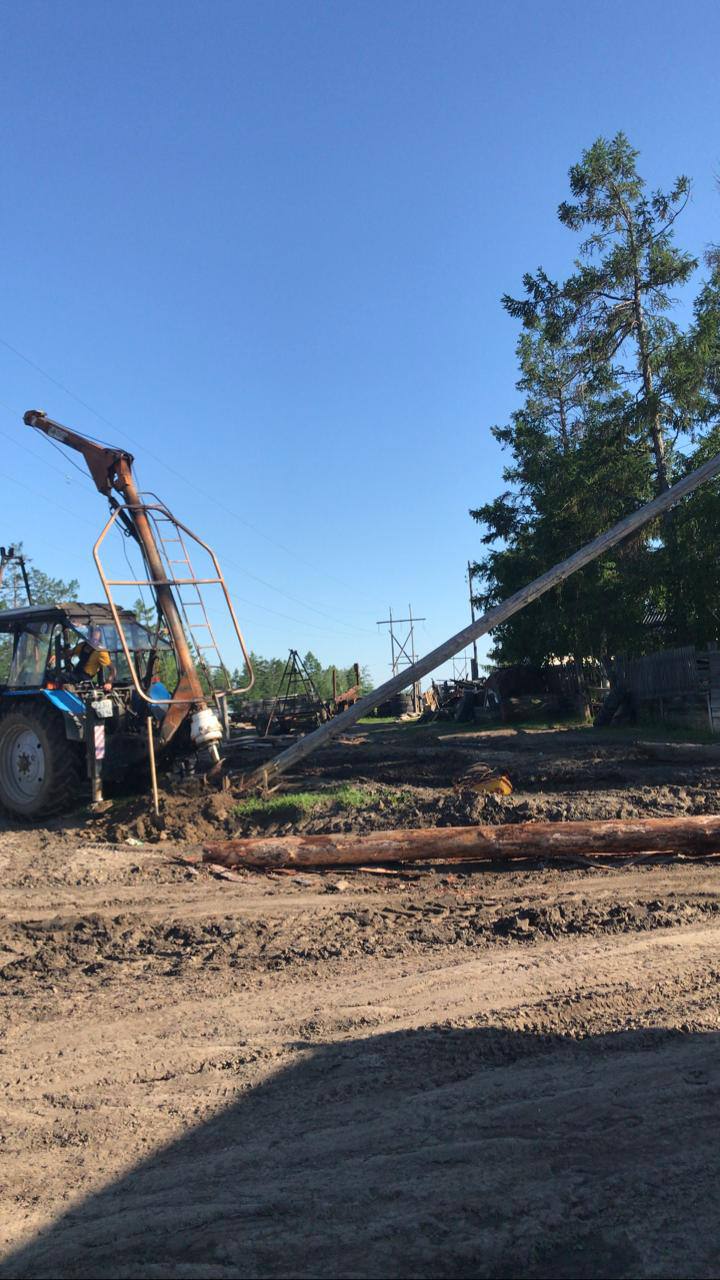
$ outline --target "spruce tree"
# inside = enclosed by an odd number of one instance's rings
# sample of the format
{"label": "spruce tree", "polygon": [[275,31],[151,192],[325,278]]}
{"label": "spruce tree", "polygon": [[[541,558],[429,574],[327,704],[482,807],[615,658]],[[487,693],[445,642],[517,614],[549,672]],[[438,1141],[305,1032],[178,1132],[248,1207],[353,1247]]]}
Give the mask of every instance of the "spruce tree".
{"label": "spruce tree", "polygon": [[[689,180],[680,176],[669,192],[648,192],[636,166],[638,155],[622,133],[610,141],[599,138],[570,171],[571,200],[559,205],[559,219],[571,230],[585,233],[572,274],[564,283],[556,283],[541,269],[524,277],[522,298],[504,296],[503,306],[524,325],[517,347],[523,403],[508,425],[492,432],[514,459],[503,475],[512,488],[471,514],[487,527],[483,540],[490,549],[476,571],[485,584],[477,599],[482,605],[494,604],[672,482],[674,440],[700,417],[699,402],[707,403],[707,376],[695,367],[669,314],[677,293],[696,267],[696,260],[673,244],[674,225],[688,198]],[[667,589],[667,559],[677,558],[677,535],[668,521],[662,531],[650,529],[518,616],[497,632],[495,656],[503,661],[540,660],[551,655],[598,655],[653,644],[642,619],[650,600],[662,595],[677,623],[679,594]],[[711,342],[710,295],[706,297],[693,347]],[[689,384],[684,395],[677,394],[681,376]]]}
{"label": "spruce tree", "polygon": [[677,329],[668,316],[678,288],[687,282],[698,261],[673,243],[674,226],[689,197],[689,179],[679,176],[668,193],[657,190],[649,194],[637,168],[638,155],[622,132],[609,141],[600,137],[569,172],[573,200],[560,203],[559,218],[570,230],[590,233],[581,245],[575,273],[564,283],[563,297],[573,310],[582,353],[591,369],[609,365],[635,397],[634,424],[638,437],[645,439],[652,452],[658,493],[670,484],[672,438],[686,423],[670,392],[669,364]]}

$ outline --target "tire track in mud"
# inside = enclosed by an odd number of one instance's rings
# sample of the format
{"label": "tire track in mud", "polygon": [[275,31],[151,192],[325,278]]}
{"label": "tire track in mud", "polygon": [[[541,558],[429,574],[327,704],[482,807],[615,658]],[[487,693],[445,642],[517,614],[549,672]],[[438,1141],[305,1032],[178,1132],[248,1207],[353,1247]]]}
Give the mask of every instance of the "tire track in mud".
{"label": "tire track in mud", "polygon": [[[98,826],[83,834],[5,831],[0,838],[6,896],[0,928],[0,1123],[6,1192],[0,1211],[0,1238],[11,1255],[2,1276],[218,1277],[413,1276],[710,1276],[717,1272],[717,1049],[720,1030],[720,877],[714,864],[689,863],[617,870],[430,870],[403,877],[352,876],[340,892],[336,873],[287,879],[249,875],[232,884],[167,864],[170,846],[93,846]],[[518,790],[509,805],[482,801],[483,820],[510,821],[529,816],[616,816],[617,805],[670,813],[717,806],[716,774],[646,768],[623,745],[575,750],[571,735],[544,735],[514,746]],[[392,757],[382,747],[357,766],[386,783],[419,765],[406,819],[473,820],[478,800],[450,794],[453,770],[472,761],[433,749]],[[215,797],[202,818],[216,834],[226,799]],[[192,822],[199,803],[190,796],[178,804],[178,825]]]}
{"label": "tire track in mud", "polygon": [[422,954],[453,948],[460,952],[521,942],[529,946],[541,940],[670,930],[719,917],[720,895],[680,901],[673,897],[656,897],[628,902],[586,899],[509,908],[476,901],[439,900],[338,905],[335,910],[319,912],[298,910],[291,914],[251,916],[225,915],[199,921],[178,919],[151,922],[141,913],[110,915],[97,913],[3,922],[0,926],[0,984],[6,988],[34,981],[57,983],[65,974],[81,985],[111,981],[127,972],[176,976],[195,971],[266,971],[354,959],[364,956],[393,957]]}
{"label": "tire track in mud", "polygon": [[[61,996],[52,1020],[23,1028],[5,1069],[17,1074],[15,1109],[6,1130],[15,1165],[9,1201],[21,1215],[4,1223],[7,1244],[28,1244],[24,1263],[9,1261],[2,1275],[182,1277],[200,1268],[224,1280],[235,1276],[554,1275],[562,1263],[568,1276],[704,1274],[702,1244],[714,1198],[714,1129],[703,1121],[714,1071],[720,931],[713,922],[661,932],[546,938],[529,947],[516,941],[466,960],[455,948],[425,955],[421,963],[370,957],[320,983],[311,970],[275,975],[271,989],[260,972],[242,994],[218,988],[210,1000],[192,981],[155,984],[158,1007],[146,1012],[140,993],[113,984],[71,1008]],[[692,1188],[695,1235],[683,1235],[683,1199]]]}

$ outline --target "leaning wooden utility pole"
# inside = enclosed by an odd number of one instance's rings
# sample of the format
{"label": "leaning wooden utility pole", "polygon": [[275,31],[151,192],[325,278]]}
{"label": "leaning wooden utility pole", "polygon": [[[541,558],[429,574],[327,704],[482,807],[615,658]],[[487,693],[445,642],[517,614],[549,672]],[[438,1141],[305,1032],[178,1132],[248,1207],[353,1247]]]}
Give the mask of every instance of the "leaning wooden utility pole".
{"label": "leaning wooden utility pole", "polygon": [[480,636],[492,630],[558,584],[667,510],[699,486],[720,475],[720,453],[663,493],[628,516],[496,607],[490,610],[411,666],[406,667],[340,715],[299,740],[272,760],[243,779],[243,786],[248,787],[268,784],[323,745],[339,735],[376,707],[451,658]]}

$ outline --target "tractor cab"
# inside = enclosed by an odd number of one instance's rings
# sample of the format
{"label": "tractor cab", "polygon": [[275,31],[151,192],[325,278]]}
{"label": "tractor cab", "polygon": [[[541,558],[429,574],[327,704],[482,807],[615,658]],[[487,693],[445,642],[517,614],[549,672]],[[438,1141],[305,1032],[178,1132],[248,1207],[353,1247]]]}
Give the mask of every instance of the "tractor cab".
{"label": "tractor cab", "polygon": [[[82,686],[84,690],[99,683],[99,674],[104,666],[112,672],[112,687],[119,693],[134,687],[125,652],[116,623],[107,604],[68,604],[28,606],[0,611],[0,694],[9,694],[21,690],[44,690]],[[151,633],[130,611],[120,610],[119,614],[125,640],[140,681],[152,683],[158,658],[172,653],[172,646],[160,632]],[[88,661],[93,652],[106,658],[108,662]]]}
{"label": "tractor cab", "polygon": [[[149,630],[128,610],[118,610],[122,636],[109,605],[71,603],[0,610],[0,806],[20,816],[34,817],[68,808],[76,801],[89,774],[88,751],[92,749],[94,766],[104,778],[117,778],[144,758],[147,715],[161,721],[171,696],[161,677],[176,679],[172,645],[160,629]],[[133,663],[135,680],[130,670],[128,655]]]}

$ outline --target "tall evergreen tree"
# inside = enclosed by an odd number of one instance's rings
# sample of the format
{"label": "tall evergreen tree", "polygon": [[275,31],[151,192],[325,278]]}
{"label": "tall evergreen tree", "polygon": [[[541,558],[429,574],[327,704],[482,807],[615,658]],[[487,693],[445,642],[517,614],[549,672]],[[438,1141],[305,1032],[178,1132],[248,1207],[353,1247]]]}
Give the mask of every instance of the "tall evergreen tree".
{"label": "tall evergreen tree", "polygon": [[[682,621],[682,639],[700,644],[717,641],[720,636],[720,494],[716,483],[697,489],[675,512],[671,554],[666,553],[663,580]],[[692,470],[720,451],[720,250],[714,246],[706,256],[709,273],[695,302],[693,322],[686,333],[678,337],[672,359],[673,392],[689,420],[689,430],[694,446],[685,460],[685,470]]]}
{"label": "tall evergreen tree", "polygon": [[[511,489],[471,514],[487,527],[483,540],[491,549],[476,570],[486,586],[477,599],[484,605],[495,603],[672,482],[673,445],[679,432],[690,430],[698,412],[689,395],[677,396],[679,377],[702,384],[703,378],[680,350],[681,336],[668,315],[678,289],[687,281],[697,262],[673,244],[674,225],[688,197],[688,180],[681,176],[668,193],[648,192],[637,168],[637,155],[622,133],[610,141],[599,138],[570,171],[571,200],[559,205],[559,218],[569,229],[585,233],[573,274],[559,285],[541,269],[524,277],[524,297],[504,297],[503,306],[524,325],[517,348],[523,404],[507,426],[492,433],[512,453],[513,463],[503,474]],[[655,585],[667,569],[668,554],[652,528],[550,594],[497,631],[495,656],[503,661],[541,660],[554,654],[595,654],[652,643],[643,626],[643,615]],[[677,539],[667,528],[664,542]]]}
{"label": "tall evergreen tree", "polygon": [[634,402],[629,424],[652,451],[657,492],[669,487],[672,439],[687,423],[671,392],[669,367],[677,329],[668,316],[678,288],[687,282],[698,261],[673,243],[674,226],[689,197],[689,180],[681,175],[668,192],[649,192],[637,169],[638,155],[622,132],[610,140],[599,138],[569,172],[572,201],[562,201],[557,212],[562,223],[573,231],[586,232],[573,273],[560,288],[551,285],[543,271],[524,277],[525,298],[504,300],[509,311],[531,325],[541,315],[555,340],[564,344],[570,331],[588,378],[595,378],[606,368],[633,394]]}
{"label": "tall evergreen tree", "polygon": [[[486,585],[475,598],[483,608],[496,604],[623,516],[638,500],[652,497],[652,473],[646,450],[628,449],[623,426],[628,397],[620,391],[583,399],[581,411],[561,422],[556,402],[546,396],[542,370],[529,355],[527,334],[518,343],[522,374],[518,386],[526,392],[523,407],[513,414],[509,426],[493,429],[494,436],[512,453],[512,463],[504,470],[504,478],[512,487],[492,502],[470,513],[485,526],[483,541],[490,550],[474,570]],[[620,636],[641,634],[646,582],[651,573],[652,555],[647,539],[637,538],[546,595],[496,631],[494,657],[503,662],[531,661],[539,664],[554,656],[603,656],[617,645]]]}

